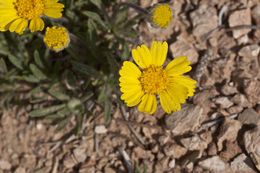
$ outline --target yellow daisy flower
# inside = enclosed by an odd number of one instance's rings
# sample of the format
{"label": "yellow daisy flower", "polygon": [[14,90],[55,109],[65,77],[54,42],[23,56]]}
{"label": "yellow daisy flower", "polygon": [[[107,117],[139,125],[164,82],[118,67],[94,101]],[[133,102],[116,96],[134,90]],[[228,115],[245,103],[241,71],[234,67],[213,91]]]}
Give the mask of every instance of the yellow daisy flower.
{"label": "yellow daisy flower", "polygon": [[139,46],[135,49],[132,50],[132,55],[135,62],[142,70],[141,70],[133,63],[129,61],[125,61],[119,73],[120,74],[119,83],[120,89],[122,93],[121,99],[126,102],[127,106],[131,107],[139,104],[138,109],[141,112],[152,114],[154,113],[157,107],[157,101],[156,96],[159,96],[161,105],[165,112],[169,114],[174,111],[180,110],[181,108],[180,104],[185,102],[188,97],[193,95],[195,91],[194,89],[197,82],[190,78],[181,75],[191,70],[190,61],[187,61],[187,57],[184,56],[176,58],[169,63],[164,69],[163,65],[167,55],[168,47],[167,41],[162,43],[154,41],[152,45],[150,50],[144,45]]}
{"label": "yellow daisy flower", "polygon": [[168,4],[163,4],[165,5],[157,5],[154,10],[153,12],[153,16],[152,19],[154,23],[163,28],[167,27],[169,23],[170,23],[173,18],[172,10]]}
{"label": "yellow daisy flower", "polygon": [[58,27],[54,26],[50,28],[48,27],[47,26],[46,31],[43,41],[44,39],[45,44],[51,49],[57,52],[62,50],[68,46],[70,42],[70,38],[68,33],[65,27]]}
{"label": "yellow daisy flower", "polygon": [[64,6],[64,5],[60,3],[58,3],[58,0],[0,0],[0,31],[5,31],[9,30],[11,32],[15,32],[19,34],[22,34],[28,25],[29,20],[31,22],[30,23],[29,27],[32,33],[33,32],[38,31],[42,31],[44,28],[44,22],[40,17],[43,15],[54,18],[60,18],[62,15],[61,11],[62,13]]}

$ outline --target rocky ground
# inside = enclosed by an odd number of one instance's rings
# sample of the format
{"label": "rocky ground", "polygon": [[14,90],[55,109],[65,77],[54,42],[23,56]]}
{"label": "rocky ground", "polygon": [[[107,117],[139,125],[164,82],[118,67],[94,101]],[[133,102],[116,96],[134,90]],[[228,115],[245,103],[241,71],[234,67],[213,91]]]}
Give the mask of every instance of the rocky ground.
{"label": "rocky ground", "polygon": [[[190,59],[193,69],[188,75],[199,81],[194,97],[182,106],[182,110],[167,116],[160,107],[153,116],[138,112],[136,108],[126,108],[115,105],[109,125],[104,123],[102,110],[97,104],[94,108],[94,116],[85,119],[82,130],[79,136],[74,136],[71,132],[75,124],[72,120],[66,130],[56,133],[54,124],[50,121],[28,118],[28,111],[33,109],[29,106],[24,109],[16,107],[3,113],[0,117],[0,173],[7,173],[11,172],[18,173],[71,173],[78,172],[83,173],[100,172],[131,172],[138,164],[141,170],[147,166],[147,173],[154,172],[158,173],[165,172],[193,172],[197,173],[204,172],[223,172],[252,173],[260,171],[260,44],[260,28],[234,27],[240,25],[255,25],[260,26],[260,5],[259,0],[238,0],[234,1],[222,0],[176,0],[173,5],[175,14],[173,22],[165,29],[152,28],[146,21],[141,21],[138,28],[141,34],[140,41],[149,45],[153,40],[166,41],[169,43],[169,58],[185,55]],[[158,1],[152,0],[142,0],[138,3],[143,7],[154,5]]]}

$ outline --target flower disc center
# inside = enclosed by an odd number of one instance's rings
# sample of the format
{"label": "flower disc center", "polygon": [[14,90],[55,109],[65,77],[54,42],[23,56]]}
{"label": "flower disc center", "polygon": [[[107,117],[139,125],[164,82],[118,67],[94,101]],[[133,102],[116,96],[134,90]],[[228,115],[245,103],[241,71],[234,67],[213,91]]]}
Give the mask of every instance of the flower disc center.
{"label": "flower disc center", "polygon": [[43,0],[17,0],[14,4],[14,6],[17,11],[18,16],[25,18],[29,20],[33,19],[38,17],[44,13],[44,4]]}
{"label": "flower disc center", "polygon": [[160,66],[153,66],[153,65],[149,67],[144,71],[139,79],[141,83],[142,87],[144,91],[150,94],[158,94],[162,91],[166,89],[169,82],[169,78],[165,70]]}

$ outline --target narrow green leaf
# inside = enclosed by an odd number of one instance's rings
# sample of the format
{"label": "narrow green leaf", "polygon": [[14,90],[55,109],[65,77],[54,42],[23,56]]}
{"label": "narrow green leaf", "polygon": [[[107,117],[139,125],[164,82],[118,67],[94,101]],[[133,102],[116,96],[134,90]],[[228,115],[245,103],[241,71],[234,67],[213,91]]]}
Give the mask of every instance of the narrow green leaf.
{"label": "narrow green leaf", "polygon": [[96,6],[101,10],[102,8],[102,1],[100,0],[90,0],[90,2],[94,4]]}
{"label": "narrow green leaf", "polygon": [[34,95],[34,94],[38,94],[38,93],[42,92],[41,86],[38,86],[36,87],[31,90],[30,90],[29,94]]}
{"label": "narrow green leaf", "polygon": [[66,126],[72,117],[72,114],[70,115],[66,118],[61,121],[58,125],[56,129],[56,131],[59,131],[66,127]]}
{"label": "narrow green leaf", "polygon": [[23,75],[23,79],[28,82],[33,83],[38,83],[39,81],[40,80],[33,75],[25,75],[24,77]]}
{"label": "narrow green leaf", "polygon": [[31,102],[32,104],[41,102],[47,99],[47,98],[48,97],[44,96],[39,98],[34,98],[30,100],[30,104]]}
{"label": "narrow green leaf", "polygon": [[5,73],[9,72],[8,71],[5,61],[2,57],[0,60],[0,72]]}
{"label": "narrow green leaf", "polygon": [[104,112],[104,119],[105,123],[108,123],[110,119],[111,113],[111,105],[109,100],[107,99],[105,99]]}
{"label": "narrow green leaf", "polygon": [[47,78],[47,76],[34,64],[30,64],[29,67],[34,76],[38,78],[40,80],[48,79]]}
{"label": "narrow green leaf", "polygon": [[72,90],[77,89],[77,81],[75,76],[70,70],[66,70],[64,73],[64,79],[66,80],[64,80],[67,87],[67,88]]}
{"label": "narrow green leaf", "polygon": [[48,115],[44,118],[48,120],[53,120],[63,118],[66,116],[66,113],[67,115],[70,111],[68,107],[66,107],[64,108],[56,113],[57,114],[55,114]]}
{"label": "narrow green leaf", "polygon": [[21,59],[17,58],[14,56],[10,54],[8,56],[9,61],[15,66],[21,70],[23,70],[23,63]]}
{"label": "narrow green leaf", "polygon": [[106,87],[103,87],[101,91],[98,96],[97,101],[97,102],[101,103],[105,101],[105,98],[106,94],[105,96],[106,92]]}
{"label": "narrow green leaf", "polygon": [[82,112],[81,114],[80,112],[76,117],[76,122],[77,122],[75,130],[75,135],[78,135],[82,126],[83,116]]}
{"label": "narrow green leaf", "polygon": [[98,16],[100,15],[94,12],[88,11],[83,11],[82,14],[92,19],[100,24],[105,28],[107,29],[107,27],[104,23],[100,16]]}
{"label": "narrow green leaf", "polygon": [[40,57],[38,50],[35,50],[34,53],[34,58],[35,62],[40,68],[44,69],[44,65]]}
{"label": "narrow green leaf", "polygon": [[122,61],[123,60],[127,60],[129,57],[130,52],[129,49],[128,45],[126,41],[124,41],[123,44],[121,56]]}
{"label": "narrow green leaf", "polygon": [[143,173],[147,173],[147,167],[148,166],[144,165]]}
{"label": "narrow green leaf", "polygon": [[57,105],[48,107],[46,108],[34,110],[29,113],[29,116],[32,117],[41,117],[46,115],[57,111],[65,107],[67,105],[65,104],[60,104],[62,105]]}
{"label": "narrow green leaf", "polygon": [[82,73],[91,77],[102,78],[103,76],[97,71],[92,67],[85,64],[80,63],[75,61],[72,61],[72,63],[73,69]]}
{"label": "narrow green leaf", "polygon": [[136,171],[134,172],[138,173],[142,173],[141,172],[140,168],[137,162],[136,164]]}
{"label": "narrow green leaf", "polygon": [[94,94],[93,92],[89,91],[81,98],[81,102],[83,103],[91,98]]}
{"label": "narrow green leaf", "polygon": [[117,14],[114,20],[114,24],[117,25],[118,25],[122,22],[128,21],[126,19],[128,11],[128,8],[124,8],[120,10]]}
{"label": "narrow green leaf", "polygon": [[59,88],[55,85],[49,89],[48,92],[49,94],[61,101],[68,100],[71,98],[60,90],[62,89]]}

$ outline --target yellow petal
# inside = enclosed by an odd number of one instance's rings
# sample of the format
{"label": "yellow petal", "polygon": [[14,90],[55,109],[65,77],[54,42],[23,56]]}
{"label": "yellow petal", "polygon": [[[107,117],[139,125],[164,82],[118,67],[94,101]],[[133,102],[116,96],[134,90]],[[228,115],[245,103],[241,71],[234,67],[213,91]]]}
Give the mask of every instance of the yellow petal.
{"label": "yellow petal", "polygon": [[157,105],[156,96],[153,94],[147,94],[143,96],[142,99],[142,100],[139,106],[138,105],[138,110],[141,112],[152,114],[154,113],[157,107]]}
{"label": "yellow petal", "polygon": [[164,91],[160,93],[160,101],[161,105],[165,112],[169,114],[173,111],[175,112],[176,111],[181,109],[180,103],[177,101],[175,97],[171,97],[167,91]]}
{"label": "yellow petal", "polygon": [[11,23],[9,28],[10,32],[14,32],[14,31],[19,34],[22,34],[27,26],[28,26],[28,20],[27,20],[23,18],[18,18],[20,19],[17,19]]}
{"label": "yellow petal", "polygon": [[188,97],[188,88],[187,88],[183,86],[178,83],[172,83],[167,89],[168,92],[171,97],[172,98],[176,101],[175,102],[181,103],[185,103],[185,101]]}
{"label": "yellow petal", "polygon": [[42,19],[40,18],[34,18],[36,19],[32,19],[30,23],[29,27],[32,33],[33,32],[38,31],[42,31],[44,28],[44,23]]}
{"label": "yellow petal", "polygon": [[173,83],[177,83],[188,89],[188,96],[193,96],[193,95],[195,91],[194,89],[196,86],[195,87],[196,83],[198,82],[188,77],[182,76],[176,76],[172,78],[173,82]]}
{"label": "yellow petal", "polygon": [[144,93],[141,89],[142,88],[134,87],[130,90],[126,91],[121,95],[121,99],[125,101],[127,104],[127,106],[131,107],[136,105],[140,102],[142,97],[143,97]]}
{"label": "yellow petal", "polygon": [[182,56],[177,58],[176,58],[169,63],[166,68],[166,70],[169,76],[175,76],[182,75],[182,74],[187,72],[191,70],[192,69],[190,65],[189,67],[190,61],[187,61],[187,57],[186,56]]}
{"label": "yellow petal", "polygon": [[62,10],[63,12],[64,5],[60,3],[55,3],[58,1],[52,1],[48,0],[45,4],[45,8],[44,13],[46,16],[54,18],[58,18],[62,17]]}
{"label": "yellow petal", "polygon": [[151,65],[152,59],[150,50],[148,49],[146,45],[142,45],[141,47],[139,46],[135,49],[132,50],[132,54],[133,58],[137,65],[143,69],[147,68]]}
{"label": "yellow petal", "polygon": [[137,66],[133,63],[129,61],[124,61],[123,65],[120,71],[119,70],[119,74],[123,77],[130,77],[137,78],[141,76],[141,72]]}
{"label": "yellow petal", "polygon": [[151,52],[152,60],[152,64],[156,65],[157,66],[162,66],[167,56],[168,49],[168,45],[167,42],[162,42],[164,43],[154,41],[151,46]]}

